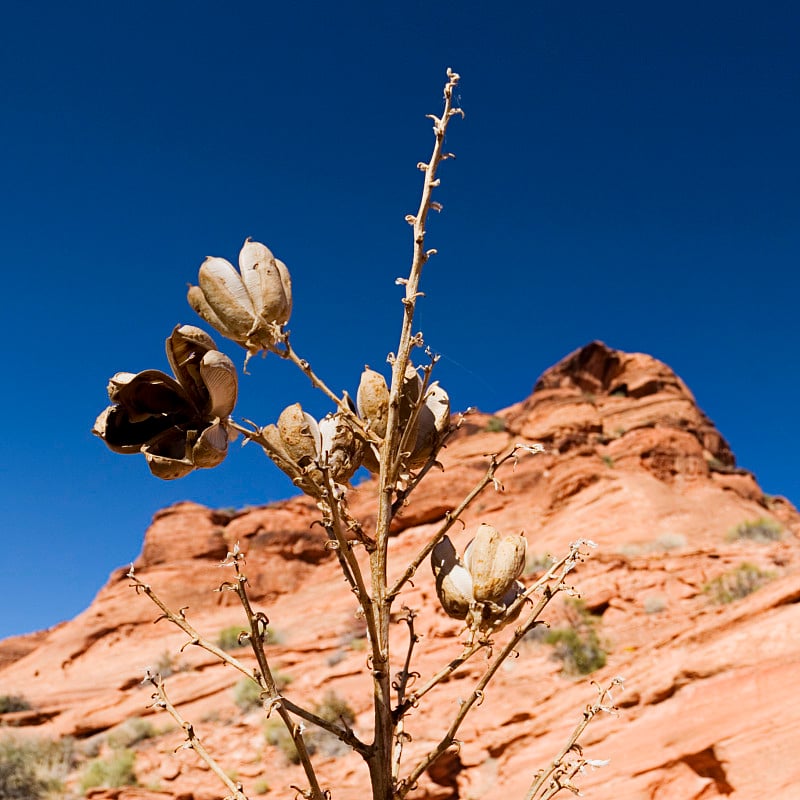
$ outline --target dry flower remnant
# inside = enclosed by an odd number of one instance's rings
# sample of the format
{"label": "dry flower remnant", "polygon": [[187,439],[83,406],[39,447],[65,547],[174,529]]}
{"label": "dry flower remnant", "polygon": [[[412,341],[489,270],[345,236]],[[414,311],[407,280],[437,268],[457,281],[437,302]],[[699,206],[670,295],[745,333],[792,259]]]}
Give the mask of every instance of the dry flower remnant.
{"label": "dry flower remnant", "polygon": [[113,451],[125,454],[142,452],[152,473],[161,479],[173,479],[185,476],[196,468],[216,467],[225,457],[233,432],[227,422],[236,402],[237,392],[236,370],[230,358],[219,351],[210,336],[197,327],[186,325],[176,328],[166,341],[167,356],[174,373],[174,378],[158,370],[146,370],[137,374],[121,372],[110,378],[107,395],[112,402],[97,418],[93,430]]}
{"label": "dry flower remnant", "polygon": [[[245,556],[236,544],[221,565],[228,575],[215,590],[232,593],[242,608],[242,623],[227,636],[207,637],[195,628],[186,609],[175,610],[132,567],[128,575],[134,588],[158,607],[159,616],[185,633],[185,646],[198,646],[241,674],[236,703],[247,709],[260,707],[268,719],[268,736],[302,769],[305,785],[294,790],[306,800],[335,799],[337,787],[325,785],[319,757],[351,750],[364,761],[363,796],[378,800],[404,800],[439,758],[460,745],[457,734],[468,715],[486,699],[486,689],[506,660],[520,654],[519,645],[543,621],[542,614],[557,594],[576,595],[567,578],[595,545],[581,539],[525,576],[527,543],[523,532],[501,532],[482,519],[460,555],[454,543],[466,513],[484,492],[502,491],[501,474],[513,479],[513,464],[544,451],[540,444],[522,441],[485,457],[485,472],[406,563],[391,563],[388,537],[393,522],[432,468],[443,468],[439,456],[464,419],[451,414],[449,393],[432,377],[438,360],[413,325],[423,269],[437,251],[426,246],[427,219],[442,206],[433,199],[441,163],[453,156],[443,149],[449,122],[463,114],[453,101],[460,76],[448,69],[442,115],[432,115],[434,144],[429,160],[417,164],[424,177],[418,210],[405,218],[413,232],[413,256],[407,277],[395,281],[403,290],[399,341],[387,357],[390,375],[365,366],[355,391],[334,391],[294,349],[285,327],[292,309],[291,281],[286,266],[263,244],[246,239],[239,256],[239,270],[223,258],[207,258],[187,296],[191,307],[215,330],[247,351],[246,361],[257,352],[272,352],[297,367],[331,404],[331,410],[319,420],[291,399],[275,421],[265,425],[232,418],[237,392],[236,370],[207,333],[193,326],[177,327],[166,343],[174,378],[158,370],[114,375],[109,386],[110,405],[96,421],[94,431],[117,453],[143,453],[152,472],[160,478],[181,478],[196,468],[219,465],[236,433],[259,445],[271,461],[314,501],[321,535],[335,555],[365,639],[365,679],[371,685],[362,705],[371,708],[370,723],[356,717],[346,699],[330,694],[307,705],[292,696],[293,687],[268,647],[271,629],[266,611],[252,607]],[[532,779],[526,800],[549,798],[563,790],[576,792],[575,780],[584,768],[603,762],[584,759],[578,738],[599,712],[615,712],[609,693],[621,681],[614,679],[587,708],[564,748]],[[414,626],[419,612],[411,607],[413,580],[432,580],[422,564],[430,562],[439,604],[454,626],[454,652],[430,675],[415,670],[415,658],[426,643]],[[168,712],[185,734],[184,748],[193,750],[236,800],[247,800],[246,787],[232,777],[205,746],[192,722],[170,701],[164,675],[147,672],[154,707]],[[374,475],[359,491],[374,491],[374,514],[356,519],[348,504],[349,482],[361,465]],[[460,672],[465,692],[456,709],[436,706],[436,688]],[[267,763],[250,790],[272,783]],[[390,633],[392,623],[403,625],[404,647]],[[417,709],[434,709],[419,731]],[[424,748],[406,748],[412,737],[424,741]],[[256,661],[244,661],[247,647]]]}

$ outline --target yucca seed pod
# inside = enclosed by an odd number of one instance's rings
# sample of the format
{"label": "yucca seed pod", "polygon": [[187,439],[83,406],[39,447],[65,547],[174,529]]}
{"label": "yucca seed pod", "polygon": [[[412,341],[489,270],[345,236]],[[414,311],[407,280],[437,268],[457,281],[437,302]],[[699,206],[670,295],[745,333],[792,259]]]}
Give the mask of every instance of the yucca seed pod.
{"label": "yucca seed pod", "polygon": [[318,423],[320,438],[319,450],[320,462],[328,466],[332,480],[336,483],[347,483],[361,465],[364,448],[364,443],[355,433],[342,414],[338,413],[328,415]]}
{"label": "yucca seed pod", "polygon": [[366,366],[361,376],[356,398],[358,415],[368,423],[370,431],[380,438],[384,437],[386,433],[387,421],[389,406],[389,392],[384,376]]}
{"label": "yucca seed pod", "polygon": [[270,250],[264,245],[248,238],[241,249],[239,257],[239,267],[244,285],[253,303],[256,318],[281,325],[285,324],[290,317],[292,305],[291,281],[287,267],[282,261],[276,259]]}
{"label": "yucca seed pod", "polygon": [[473,583],[470,574],[459,558],[451,541],[448,536],[444,536],[442,540],[435,546],[431,554],[431,564],[435,578],[437,595],[443,609],[448,616],[462,620],[466,618],[473,603]]}
{"label": "yucca seed pod", "polygon": [[247,239],[239,254],[239,272],[224,258],[210,257],[201,265],[198,275],[198,286],[190,286],[187,295],[188,303],[200,316],[221,333],[244,347],[251,353],[272,348],[276,342],[277,329],[288,321],[292,307],[291,279],[286,265],[275,258],[265,245]]}
{"label": "yucca seed pod", "polygon": [[449,397],[444,389],[435,381],[427,390],[424,403],[419,410],[417,434],[415,446],[406,463],[409,468],[414,469],[422,467],[449,428],[450,420],[450,406]]}
{"label": "yucca seed pod", "polygon": [[101,437],[111,450],[121,453],[142,452],[152,473],[160,478],[169,480],[181,477],[196,469],[217,466],[226,456],[229,442],[234,436],[229,426],[229,418],[236,403],[238,382],[234,363],[216,348],[210,336],[195,326],[177,326],[166,340],[166,353],[176,377],[154,369],[137,373],[119,372],[108,383],[108,395],[112,404],[99,415],[92,432]]}
{"label": "yucca seed pod", "polygon": [[286,451],[293,461],[300,467],[306,467],[318,457],[320,446],[320,434],[316,420],[309,414],[303,411],[300,403],[296,403],[284,409],[277,421],[277,428]]}
{"label": "yucca seed pod", "polygon": [[520,617],[523,606],[521,602],[513,612],[509,615],[508,610],[517,598],[526,592],[526,586],[518,580],[515,580],[497,604],[483,604],[482,609],[482,616],[478,627],[485,631],[498,631]]}
{"label": "yucca seed pod", "polygon": [[472,577],[474,586],[473,594],[477,602],[499,603],[513,583],[521,574],[525,566],[526,542],[523,536],[512,536],[502,537],[494,527],[481,523],[474,539],[468,546],[465,552],[464,562]]}

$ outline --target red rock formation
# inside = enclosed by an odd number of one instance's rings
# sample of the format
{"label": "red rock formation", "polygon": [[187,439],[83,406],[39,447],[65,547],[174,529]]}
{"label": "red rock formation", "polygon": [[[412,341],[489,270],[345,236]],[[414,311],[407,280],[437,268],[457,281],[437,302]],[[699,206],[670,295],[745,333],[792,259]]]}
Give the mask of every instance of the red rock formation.
{"label": "red rock formation", "polygon": [[[621,353],[595,342],[572,354],[541,376],[530,398],[499,413],[504,431],[486,414],[471,415],[444,454],[445,471],[430,473],[398,520],[390,552],[396,573],[486,470],[486,455],[514,443],[542,442],[548,453],[525,457],[501,475],[506,491],[487,490],[465,514],[466,532],[455,535],[460,549],[478,522],[487,521],[504,531],[524,530],[533,556],[562,552],[576,537],[597,541],[598,552],[574,573],[588,608],[596,612],[609,663],[592,677],[602,683],[618,673],[626,677],[621,716],[595,719],[584,742],[591,758],[611,759],[610,765],[580,777],[584,795],[595,800],[709,800],[713,798],[795,800],[800,782],[800,704],[795,699],[796,664],[800,661],[800,514],[782,498],[766,498],[751,473],[737,468],[730,447],[696,405],[686,385],[666,366],[646,355]],[[3,719],[27,732],[98,739],[131,716],[148,716],[163,729],[170,721],[148,711],[149,692],[138,683],[147,665],[174,668],[167,684],[171,697],[194,722],[207,745],[255,797],[261,776],[277,792],[303,779],[261,735],[261,712],[241,713],[232,702],[237,675],[195,647],[178,652],[186,637],[163,622],[153,627],[156,610],[144,597],[136,598],[122,570],[115,572],[86,612],[50,631],[0,642],[0,679],[5,691],[24,693],[35,710],[8,714]],[[269,648],[274,664],[294,678],[286,695],[309,704],[327,687],[345,696],[357,714],[356,729],[368,735],[371,719],[360,624],[353,616],[354,605],[316,526],[314,503],[300,498],[231,515],[182,502],[158,514],[146,534],[136,572],[175,608],[189,604],[190,621],[209,636],[243,619],[231,593],[213,593],[221,581],[218,563],[235,541],[244,549],[253,599],[284,637]],[[441,760],[421,783],[417,798],[523,798],[535,770],[555,755],[594,694],[588,679],[565,678],[548,645],[531,640],[491,684],[486,700],[461,729],[462,750]],[[159,785],[160,791],[135,788],[95,791],[91,797],[207,799],[223,796],[212,775],[187,751],[174,752],[182,737],[174,730],[137,744],[140,783]],[[460,651],[459,624],[440,612],[427,565],[400,599],[418,611],[418,664],[424,679]],[[481,673],[482,661],[464,667],[409,718],[408,760],[427,752],[462,695]],[[366,776],[358,757],[321,755],[320,774],[336,800],[364,798]],[[730,604],[713,604],[703,587],[747,561],[771,577],[764,587]],[[735,525],[764,517],[779,522],[785,532],[777,541],[726,538]],[[370,481],[351,492],[351,508],[368,525],[375,512]],[[396,626],[395,653],[404,653],[404,628]],[[558,604],[548,616],[558,625],[567,612]]]}

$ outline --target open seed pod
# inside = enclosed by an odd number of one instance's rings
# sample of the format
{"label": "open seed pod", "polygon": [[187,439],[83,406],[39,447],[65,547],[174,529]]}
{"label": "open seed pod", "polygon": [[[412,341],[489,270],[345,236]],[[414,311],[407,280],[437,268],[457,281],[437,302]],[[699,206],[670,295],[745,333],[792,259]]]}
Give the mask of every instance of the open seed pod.
{"label": "open seed pod", "polygon": [[112,403],[97,418],[92,430],[116,453],[143,453],[153,474],[162,479],[177,479],[196,469],[216,466],[226,457],[229,441],[235,436],[227,423],[237,398],[237,378],[234,365],[227,356],[216,350],[213,340],[202,330],[193,326],[177,326],[166,342],[166,352],[176,378],[158,370],[148,370],[138,373],[121,372],[112,377],[108,385],[108,396]]}
{"label": "open seed pod", "polygon": [[445,535],[442,540],[435,546],[431,554],[431,564],[435,578],[437,595],[444,611],[453,618],[462,619],[466,618],[473,603],[473,583],[470,574],[461,562],[449,537]]}
{"label": "open seed pod", "polygon": [[510,588],[521,574],[525,566],[526,540],[522,535],[502,537],[496,529],[486,524],[481,524],[474,538],[465,551],[464,562],[472,577],[474,585],[474,599],[479,602],[499,603]]}
{"label": "open seed pod", "polygon": [[526,592],[526,587],[520,581],[515,580],[498,603],[489,603],[479,604],[476,610],[480,617],[474,621],[478,628],[485,631],[497,631],[519,618],[524,604],[520,604],[510,615],[507,611],[517,598]]}
{"label": "open seed pod", "polygon": [[199,286],[190,286],[187,297],[190,306],[204,319],[226,337],[242,345],[251,353],[264,349],[269,350],[275,345],[280,327],[288,321],[292,309],[291,279],[286,265],[275,258],[267,247],[248,238],[241,249],[239,259],[239,272],[224,258],[210,257],[201,265],[198,277]]}

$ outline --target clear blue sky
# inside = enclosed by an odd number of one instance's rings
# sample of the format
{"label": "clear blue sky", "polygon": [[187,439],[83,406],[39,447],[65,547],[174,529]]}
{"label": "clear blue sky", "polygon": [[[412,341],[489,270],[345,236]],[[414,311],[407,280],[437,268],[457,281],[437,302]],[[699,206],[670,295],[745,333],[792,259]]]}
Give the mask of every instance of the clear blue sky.
{"label": "clear blue sky", "polygon": [[[414,165],[431,151],[428,112],[438,112],[445,67],[459,70],[465,121],[454,123],[447,146],[459,157],[442,170],[442,214],[429,224],[429,244],[440,251],[425,274],[420,323],[430,346],[444,355],[438,373],[458,410],[473,404],[488,412],[523,399],[543,369],[591,339],[657,356],[675,368],[765,490],[800,502],[798,407],[800,211],[800,7],[794,2],[416,2],[398,3],[19,3],[6,6],[0,21],[0,214],[4,267],[4,350],[0,637],[48,626],[82,611],[113,569],[137,556],[145,528],[156,509],[185,498],[220,507],[256,504],[287,496],[293,489],[254,447],[234,450],[222,467],[167,484],[151,478],[141,456],[115,456],[89,433],[113,372],[166,367],[162,342],[177,322],[198,322],[183,297],[206,254],[235,258],[246,235],[267,243],[292,271],[296,301],[291,326],[295,346],[335,388],[354,391],[363,364],[380,367],[397,342],[401,294],[393,279],[407,273],[412,241],[403,217],[416,208],[421,176]],[[266,425],[296,399],[320,415],[328,408],[284,362],[254,360],[236,412]],[[244,351],[225,344],[238,364]]]}

